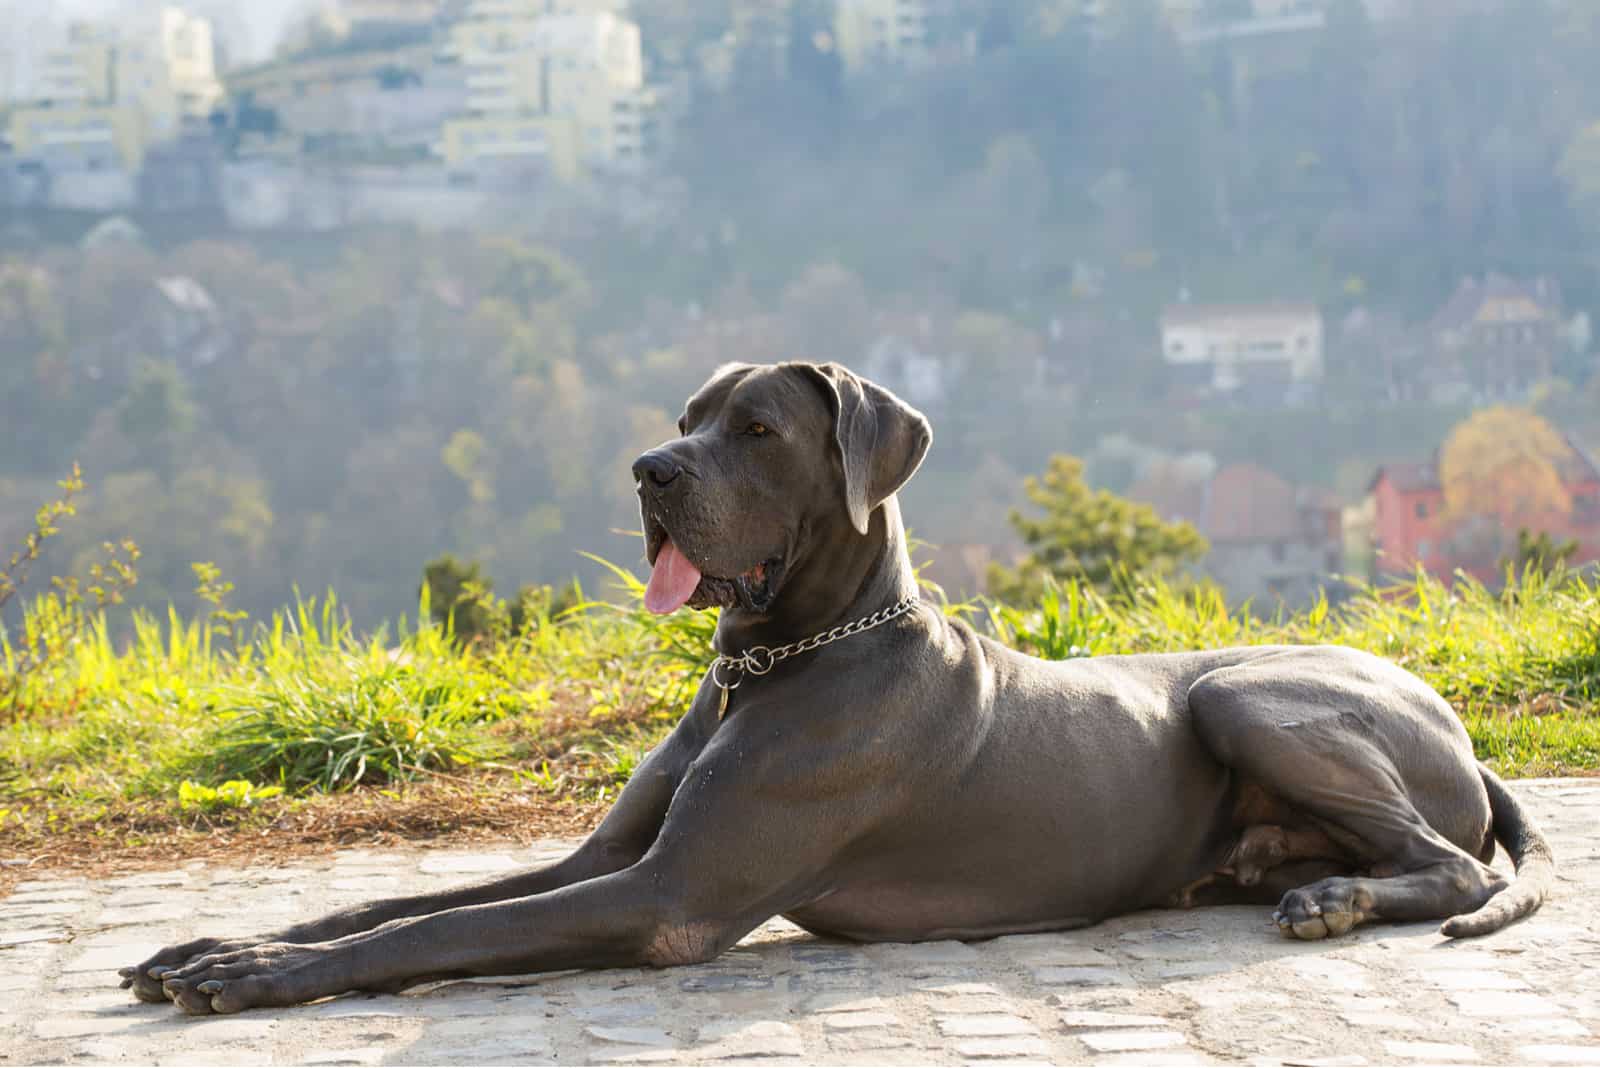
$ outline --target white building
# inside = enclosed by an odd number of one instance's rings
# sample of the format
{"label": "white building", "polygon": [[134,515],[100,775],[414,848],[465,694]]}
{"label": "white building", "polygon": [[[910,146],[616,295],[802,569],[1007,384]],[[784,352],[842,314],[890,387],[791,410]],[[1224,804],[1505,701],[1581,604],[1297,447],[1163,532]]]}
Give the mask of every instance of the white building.
{"label": "white building", "polygon": [[1285,387],[1321,381],[1323,374],[1324,330],[1320,308],[1309,303],[1216,304],[1179,303],[1165,308],[1161,322],[1162,356],[1179,384],[1227,392],[1250,386]]}
{"label": "white building", "polygon": [[836,43],[841,63],[846,73],[857,74],[891,65],[917,65],[928,60],[928,0],[837,0],[834,26]]}
{"label": "white building", "polygon": [[138,171],[149,146],[177,137],[186,119],[206,117],[221,99],[222,89],[216,73],[210,23],[175,6],[165,5],[153,11],[131,15],[116,23],[75,23],[63,35],[35,40],[24,57],[28,44],[12,38],[9,46],[12,92],[8,136],[19,155],[40,157],[51,168]]}
{"label": "white building", "polygon": [[547,158],[551,170],[570,178],[583,168],[636,171],[646,156],[654,96],[645,86],[641,38],[638,24],[601,8],[605,3],[551,0],[474,0],[465,19],[452,28],[452,48],[465,71],[468,114],[444,124],[441,152],[452,166],[470,169],[483,161],[519,156]]}

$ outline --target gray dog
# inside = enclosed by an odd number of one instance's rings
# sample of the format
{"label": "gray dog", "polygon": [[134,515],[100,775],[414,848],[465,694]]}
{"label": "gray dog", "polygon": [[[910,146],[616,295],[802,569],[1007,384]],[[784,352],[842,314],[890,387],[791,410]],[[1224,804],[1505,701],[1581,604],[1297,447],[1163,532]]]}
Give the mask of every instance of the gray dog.
{"label": "gray dog", "polygon": [[[1275,902],[1278,928],[1302,940],[1341,935],[1363,921],[1440,919],[1449,936],[1486,934],[1539,907],[1554,878],[1548,844],[1506,787],[1476,760],[1451,707],[1417,678],[1383,660],[1344,648],[1271,647],[1045,662],[1005,649],[919,601],[894,494],[918,468],[932,440],[927,420],[890,393],[834,365],[725,366],[687,404],[678,438],[646,453],[634,465],[652,574],[645,601],[654,612],[719,605],[718,659],[675,731],[645,760],[597,831],[568,859],[539,870],[442,893],[372,903],[258,938],[189,941],[122,972],[137,996],[199,1014],[292,1004],[351,990],[393,991],[442,977],[708,961],[776,913],[813,932],[869,941],[968,939],[1076,927],[1141,907]],[[1517,865],[1513,883],[1486,866],[1500,841]]]}

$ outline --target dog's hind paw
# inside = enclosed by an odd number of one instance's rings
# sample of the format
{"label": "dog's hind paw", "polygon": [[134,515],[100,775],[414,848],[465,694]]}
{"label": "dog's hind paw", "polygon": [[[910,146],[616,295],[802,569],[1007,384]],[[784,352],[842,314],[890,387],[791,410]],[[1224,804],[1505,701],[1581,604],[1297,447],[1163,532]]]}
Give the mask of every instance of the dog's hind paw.
{"label": "dog's hind paw", "polygon": [[1371,909],[1371,896],[1358,879],[1338,876],[1287,892],[1272,917],[1283,934],[1304,940],[1315,940],[1342,935],[1367,919]]}

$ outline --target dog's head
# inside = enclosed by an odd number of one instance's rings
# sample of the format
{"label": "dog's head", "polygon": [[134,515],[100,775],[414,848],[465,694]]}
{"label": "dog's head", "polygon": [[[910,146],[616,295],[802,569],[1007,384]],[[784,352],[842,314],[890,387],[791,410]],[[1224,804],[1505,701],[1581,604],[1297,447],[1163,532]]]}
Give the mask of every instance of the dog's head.
{"label": "dog's head", "polygon": [[643,454],[634,464],[651,577],[645,599],[649,610],[666,614],[686,604],[696,607],[721,606],[765,614],[777,599],[787,579],[813,559],[812,548],[870,536],[873,513],[915,473],[932,441],[928,420],[891,393],[835,364],[786,363],[774,365],[731,364],[719,369],[689,401],[679,424],[680,436]]}

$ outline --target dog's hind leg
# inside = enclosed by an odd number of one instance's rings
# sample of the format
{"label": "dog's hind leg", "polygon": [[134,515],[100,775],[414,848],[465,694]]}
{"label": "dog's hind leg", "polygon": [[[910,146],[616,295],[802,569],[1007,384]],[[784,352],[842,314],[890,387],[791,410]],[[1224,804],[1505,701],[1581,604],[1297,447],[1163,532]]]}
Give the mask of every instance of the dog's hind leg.
{"label": "dog's hind leg", "polygon": [[[1338,935],[1369,919],[1408,921],[1445,918],[1477,909],[1509,883],[1467,851],[1481,852],[1490,827],[1489,803],[1463,734],[1456,740],[1418,693],[1439,700],[1417,681],[1389,665],[1336,650],[1305,650],[1265,657],[1207,674],[1189,690],[1189,707],[1198,734],[1222,763],[1291,807],[1354,858],[1353,870],[1372,873],[1330,876],[1284,892],[1274,917],[1284,932],[1307,940]],[[1437,814],[1433,825],[1418,807]]]}

